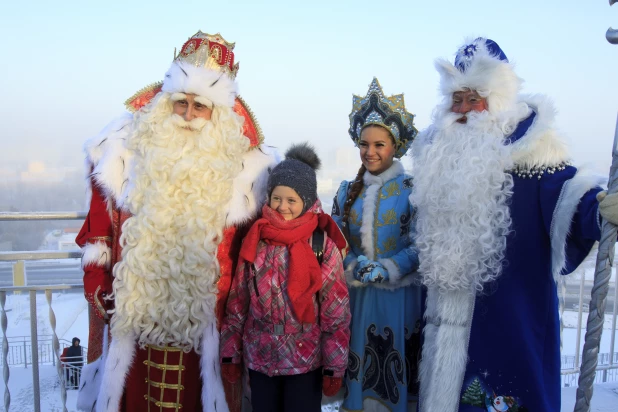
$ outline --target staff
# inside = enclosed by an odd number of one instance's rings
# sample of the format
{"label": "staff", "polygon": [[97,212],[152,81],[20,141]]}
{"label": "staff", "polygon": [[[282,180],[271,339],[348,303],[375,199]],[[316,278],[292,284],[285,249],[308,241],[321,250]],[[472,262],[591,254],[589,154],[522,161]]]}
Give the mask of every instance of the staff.
{"label": "staff", "polygon": [[[597,367],[599,350],[604,318],[605,307],[614,256],[614,250],[617,234],[617,227],[604,219],[602,227],[601,239],[599,245],[595,271],[594,283],[591,293],[591,300],[583,353],[583,357],[576,396],[575,412],[590,412],[590,404],[593,392],[593,384]],[[618,191],[618,120],[617,122],[612,154],[612,164],[610,170],[608,189],[608,195]],[[606,33],[607,40],[612,44],[618,44],[618,31],[610,27]],[[609,0],[610,6],[618,0]]]}

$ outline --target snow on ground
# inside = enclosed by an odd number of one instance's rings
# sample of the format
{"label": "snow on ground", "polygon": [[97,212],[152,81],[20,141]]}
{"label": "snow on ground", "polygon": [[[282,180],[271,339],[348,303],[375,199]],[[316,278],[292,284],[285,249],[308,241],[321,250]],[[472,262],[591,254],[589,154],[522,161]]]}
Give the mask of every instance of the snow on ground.
{"label": "snow on ground", "polygon": [[[591,412],[618,412],[618,382],[611,382],[609,383],[594,384],[593,394],[591,402]],[[562,411],[573,411],[574,409],[576,398],[576,387],[562,388]]]}
{"label": "snow on ground", "polygon": [[[53,292],[52,297],[52,307],[55,313],[57,326],[56,331],[58,338],[70,342],[73,337],[79,337],[82,346],[88,347],[88,313],[87,306],[82,289],[74,292]],[[10,366],[9,391],[11,398],[11,405],[9,411],[22,412],[34,410],[33,401],[33,387],[32,364],[26,368],[22,366]],[[7,332],[7,337],[30,336],[30,298],[28,293],[14,295],[8,294],[5,307],[8,321]],[[41,411],[48,412],[63,411],[60,391],[60,384],[56,367],[50,364],[41,364],[39,368],[39,377],[41,400]],[[37,333],[43,343],[43,335],[52,335],[52,330],[49,318],[49,307],[44,293],[38,293],[36,301],[37,313]],[[75,412],[77,394],[76,390],[68,390],[67,395],[67,408],[69,412]],[[4,384],[0,381],[0,404],[4,406]]]}
{"label": "snow on ground", "polygon": [[[34,397],[32,381],[33,380],[31,365],[27,368],[21,367],[10,367],[9,390],[11,397],[9,412],[21,412],[34,411],[34,406],[33,401]],[[41,403],[41,411],[46,412],[63,412],[61,396],[60,383],[56,367],[51,365],[40,365],[39,370],[40,395]],[[76,406],[77,394],[77,390],[68,390],[66,406],[69,412],[77,412]],[[0,402],[4,407],[4,386],[2,383],[0,391]]]}
{"label": "snow on ground", "polygon": [[[84,297],[82,290],[71,292],[65,291],[52,293],[52,306],[56,319],[56,333],[59,339],[64,339],[70,342],[73,337],[79,337],[82,346],[88,347],[88,315],[87,302]],[[30,298],[28,293],[12,295],[7,293],[5,309],[7,313],[8,322],[7,337],[30,336],[31,332],[30,319]],[[37,294],[36,304],[37,310],[37,332],[39,336],[53,334],[49,318],[49,306],[43,292]]]}

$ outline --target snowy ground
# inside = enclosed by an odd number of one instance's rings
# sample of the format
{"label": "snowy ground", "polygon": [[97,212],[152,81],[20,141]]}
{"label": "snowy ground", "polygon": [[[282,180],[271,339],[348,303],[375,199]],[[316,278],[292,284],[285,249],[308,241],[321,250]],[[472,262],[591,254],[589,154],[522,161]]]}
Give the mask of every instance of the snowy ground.
{"label": "snowy ground", "polygon": [[[70,342],[73,337],[78,337],[81,341],[82,346],[88,346],[88,326],[87,303],[83,296],[83,290],[73,292],[60,292],[52,294],[52,305],[57,321],[56,332],[59,338]],[[9,389],[11,399],[9,411],[22,412],[34,410],[33,401],[33,387],[32,364],[25,368],[21,366],[10,366]],[[27,293],[19,295],[8,295],[5,307],[8,320],[7,337],[30,336],[30,308],[29,297]],[[41,411],[46,412],[63,411],[60,390],[57,368],[50,364],[39,365],[39,375],[41,402]],[[43,293],[38,293],[37,298],[37,332],[39,336],[52,334],[52,330],[49,320],[49,306]],[[75,390],[68,390],[67,395],[67,408],[69,412],[74,412],[77,396]],[[4,405],[4,385],[0,382],[0,404]]]}

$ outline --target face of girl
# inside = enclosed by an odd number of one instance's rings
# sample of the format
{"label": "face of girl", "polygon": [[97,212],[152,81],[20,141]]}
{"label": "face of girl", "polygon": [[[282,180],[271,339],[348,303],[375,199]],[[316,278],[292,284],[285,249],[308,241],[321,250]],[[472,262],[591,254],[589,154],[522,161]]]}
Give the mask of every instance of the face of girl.
{"label": "face of girl", "polygon": [[361,160],[366,169],[374,175],[378,175],[385,171],[392,166],[394,157],[396,150],[393,139],[388,131],[382,127],[378,126],[368,126],[362,130],[359,143]]}
{"label": "face of girl", "polygon": [[302,213],[304,205],[303,201],[294,189],[286,186],[276,186],[273,190],[270,197],[269,206],[273,209],[280,213],[285,220],[291,220],[299,217]]}

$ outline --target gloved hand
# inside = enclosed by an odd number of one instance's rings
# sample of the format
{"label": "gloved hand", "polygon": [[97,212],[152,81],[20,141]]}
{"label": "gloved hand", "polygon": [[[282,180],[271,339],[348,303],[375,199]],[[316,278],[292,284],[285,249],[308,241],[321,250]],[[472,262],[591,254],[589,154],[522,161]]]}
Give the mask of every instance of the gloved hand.
{"label": "gloved hand", "polygon": [[[98,271],[85,268],[86,274],[84,277],[84,292],[86,299],[94,310],[95,315],[106,322],[109,322],[110,316],[107,311],[113,308],[113,301],[108,299],[107,298],[108,294],[107,290],[112,290],[111,285],[108,285],[109,289],[105,287],[105,285],[101,280],[102,276],[97,277],[93,276],[91,272],[96,272]],[[100,272],[103,270],[97,270]]]}
{"label": "gloved hand", "polygon": [[336,395],[340,389],[342,385],[342,378],[338,378],[330,376],[323,376],[323,394],[330,397]]}
{"label": "gloved hand", "polygon": [[221,373],[223,378],[230,383],[234,383],[238,382],[241,377],[242,373],[242,369],[240,364],[226,363],[221,364]]}
{"label": "gloved hand", "polygon": [[388,281],[388,270],[379,262],[367,259],[363,254],[357,258],[358,263],[354,270],[354,275],[355,279],[363,283],[380,283]]}
{"label": "gloved hand", "polygon": [[615,225],[618,225],[618,193],[608,195],[606,191],[602,191],[597,194],[596,198],[599,202],[599,212],[603,219]]}

